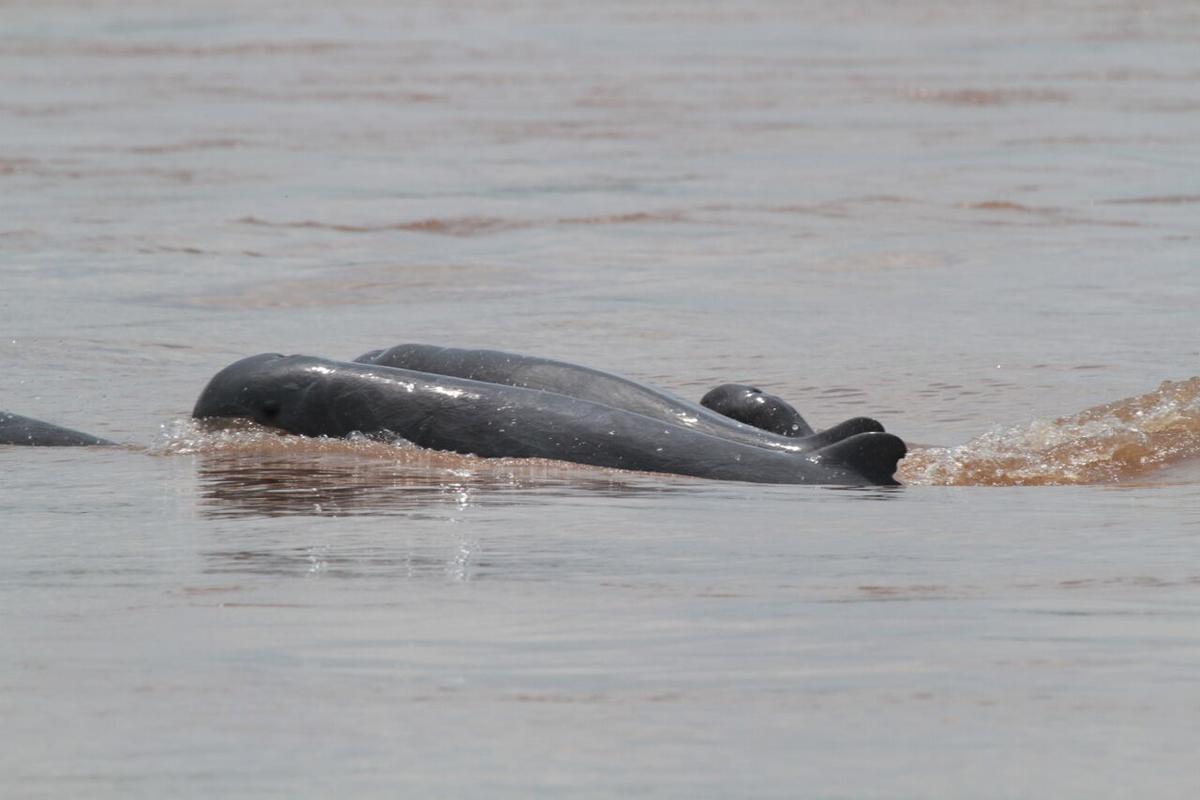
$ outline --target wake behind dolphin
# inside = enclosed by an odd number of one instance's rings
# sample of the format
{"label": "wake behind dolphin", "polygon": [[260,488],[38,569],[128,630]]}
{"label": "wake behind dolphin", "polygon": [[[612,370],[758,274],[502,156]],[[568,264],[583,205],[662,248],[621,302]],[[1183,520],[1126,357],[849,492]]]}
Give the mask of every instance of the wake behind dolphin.
{"label": "wake behind dolphin", "polygon": [[957,447],[916,448],[899,468],[903,481],[909,484],[971,486],[1017,486],[1106,484],[1136,481],[1164,469],[1200,459],[1200,376],[1182,381],[1164,381],[1155,391],[1105,404],[1052,420],[1035,420],[1019,425],[998,427]]}

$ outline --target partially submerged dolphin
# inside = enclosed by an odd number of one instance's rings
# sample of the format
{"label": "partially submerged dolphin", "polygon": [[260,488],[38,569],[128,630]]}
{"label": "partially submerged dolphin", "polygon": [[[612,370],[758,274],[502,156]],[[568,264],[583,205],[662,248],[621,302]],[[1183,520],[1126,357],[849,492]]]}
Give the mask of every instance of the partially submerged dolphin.
{"label": "partially submerged dolphin", "polygon": [[[860,433],[852,423],[842,435],[825,431],[826,441],[796,453],[767,440],[762,444],[709,433],[686,424],[565,393],[362,362],[341,362],[299,355],[263,354],[240,360],[219,372],[203,391],[192,413],[196,418],[239,417],[301,435],[341,437],[354,433],[397,437],[427,448],[489,457],[548,458],[597,466],[764,483],[894,485],[896,464],[907,452],[901,439],[874,428]],[[587,381],[571,378],[580,393],[590,392]],[[749,428],[732,422],[721,431]],[[666,395],[672,407],[683,402]],[[619,402],[641,403],[640,396]],[[379,352],[362,357],[378,359]]]}
{"label": "partially submerged dolphin", "polygon": [[730,384],[713,389],[699,405],[674,396],[665,391],[607,372],[565,362],[493,350],[448,348],[421,344],[403,344],[384,350],[374,350],[359,357],[356,361],[523,388],[550,391],[637,413],[648,417],[740,443],[793,452],[816,450],[858,433],[883,432],[883,425],[866,417],[856,417],[816,434],[790,405],[752,387]]}
{"label": "partially submerged dolphin", "polygon": [[112,446],[116,443],[95,436],[0,410],[0,444],[7,444],[37,446]]}
{"label": "partially submerged dolphin", "polygon": [[[713,389],[698,405],[620,376],[568,363],[496,351],[403,345],[384,351],[372,351],[353,363],[270,353],[241,360],[217,374],[203,392],[193,412],[196,417],[242,417],[295,433],[318,436],[345,436],[354,432],[401,438],[429,448],[492,457],[539,457],[609,467],[768,483],[893,484],[895,467],[906,451],[904,443],[873,420],[857,417],[815,434],[790,405],[753,387],[732,383]],[[115,446],[111,441],[12,413],[0,412],[0,444],[47,446]]]}

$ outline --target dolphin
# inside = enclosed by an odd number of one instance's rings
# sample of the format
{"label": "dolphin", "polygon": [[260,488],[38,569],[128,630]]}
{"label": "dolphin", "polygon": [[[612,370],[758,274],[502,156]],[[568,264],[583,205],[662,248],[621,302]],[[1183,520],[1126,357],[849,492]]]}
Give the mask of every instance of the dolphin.
{"label": "dolphin", "polygon": [[907,447],[897,436],[878,431],[855,433],[821,447],[798,453],[736,441],[681,424],[563,393],[362,362],[342,362],[307,356],[266,353],[239,360],[217,373],[201,393],[192,414],[198,418],[240,417],[300,435],[342,437],[355,433],[403,439],[421,447],[486,457],[545,458],[603,467],[762,483],[859,485],[895,485],[894,472]]}

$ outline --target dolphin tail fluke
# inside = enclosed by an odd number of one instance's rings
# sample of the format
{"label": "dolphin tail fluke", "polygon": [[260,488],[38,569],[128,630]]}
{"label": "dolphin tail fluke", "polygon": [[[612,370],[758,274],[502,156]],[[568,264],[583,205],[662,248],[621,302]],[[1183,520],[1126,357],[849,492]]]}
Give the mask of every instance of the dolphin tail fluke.
{"label": "dolphin tail fluke", "polygon": [[861,475],[865,482],[877,485],[899,485],[894,476],[898,462],[907,454],[907,447],[901,439],[892,434],[872,431],[851,436],[817,451],[813,456],[821,463],[833,467],[844,467],[848,475]]}

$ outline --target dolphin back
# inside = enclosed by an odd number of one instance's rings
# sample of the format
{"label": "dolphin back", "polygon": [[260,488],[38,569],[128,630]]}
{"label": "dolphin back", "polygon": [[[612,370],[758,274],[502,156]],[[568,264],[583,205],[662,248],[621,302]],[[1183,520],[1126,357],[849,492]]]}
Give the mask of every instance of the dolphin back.
{"label": "dolphin back", "polygon": [[[722,408],[715,409],[680,398],[664,390],[608,372],[565,362],[501,351],[477,349],[471,350],[410,343],[362,354],[355,362],[400,368],[522,388],[554,392],[625,410],[711,435],[755,446],[792,452],[815,450],[830,443],[830,437],[816,434],[795,409],[780,399],[763,393],[738,395]],[[773,415],[769,424],[764,424],[763,411]],[[734,407],[744,410],[743,414],[725,412]],[[736,389],[749,390],[754,387],[728,385]],[[883,427],[872,421],[875,430]],[[780,433],[780,423],[787,430]]]}
{"label": "dolphin back", "polygon": [[43,446],[114,446],[115,443],[92,435],[31,418],[0,410],[0,445]]}

